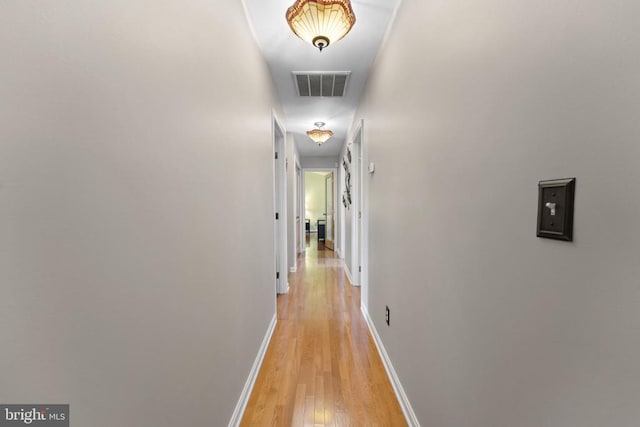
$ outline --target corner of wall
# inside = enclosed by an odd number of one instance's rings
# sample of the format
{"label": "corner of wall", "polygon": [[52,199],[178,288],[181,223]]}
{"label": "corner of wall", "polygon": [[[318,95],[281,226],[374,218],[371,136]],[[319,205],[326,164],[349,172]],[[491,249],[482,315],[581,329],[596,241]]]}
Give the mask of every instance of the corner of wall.
{"label": "corner of wall", "polygon": [[361,304],[361,310],[384,366],[395,393],[407,422],[410,427],[420,427],[420,424],[418,420],[397,374],[379,335],[373,321],[370,316],[367,307]]}
{"label": "corner of wall", "polygon": [[239,427],[243,416],[260,369],[261,367],[277,323],[277,315],[274,314],[266,333],[250,372],[240,396],[228,425],[230,427]]}

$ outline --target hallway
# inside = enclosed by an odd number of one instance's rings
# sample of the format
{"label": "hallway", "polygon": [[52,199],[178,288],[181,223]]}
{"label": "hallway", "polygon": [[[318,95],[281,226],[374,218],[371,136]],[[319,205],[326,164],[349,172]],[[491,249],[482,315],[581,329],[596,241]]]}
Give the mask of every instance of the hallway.
{"label": "hallway", "polygon": [[[640,43],[639,0],[482,1],[350,0],[358,20],[348,35],[322,52],[293,33],[285,14],[296,0],[86,1],[9,0],[0,2],[0,354],[0,418],[9,416],[2,406],[69,405],[73,426],[115,427],[246,426],[573,427],[639,427],[640,413]],[[310,243],[305,258],[295,259],[303,220],[321,218],[305,214],[305,172],[335,170],[333,210],[336,245],[346,262]],[[275,290],[289,276],[290,293],[277,297]],[[333,132],[320,146],[310,135]]]}
{"label": "hallway", "polygon": [[341,262],[332,251],[325,250],[312,235],[307,241],[306,256],[298,258],[298,271],[290,276],[290,293],[278,296],[278,322],[246,410],[242,426],[403,426],[406,422],[360,310],[360,288],[352,287],[344,274]]}

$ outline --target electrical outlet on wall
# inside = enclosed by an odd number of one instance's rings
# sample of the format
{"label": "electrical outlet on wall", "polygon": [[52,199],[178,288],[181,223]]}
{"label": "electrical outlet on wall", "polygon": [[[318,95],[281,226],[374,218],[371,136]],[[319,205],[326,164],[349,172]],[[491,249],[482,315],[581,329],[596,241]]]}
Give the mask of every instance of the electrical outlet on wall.
{"label": "electrical outlet on wall", "polygon": [[386,306],[385,316],[385,320],[388,326],[390,326],[390,310],[388,306]]}

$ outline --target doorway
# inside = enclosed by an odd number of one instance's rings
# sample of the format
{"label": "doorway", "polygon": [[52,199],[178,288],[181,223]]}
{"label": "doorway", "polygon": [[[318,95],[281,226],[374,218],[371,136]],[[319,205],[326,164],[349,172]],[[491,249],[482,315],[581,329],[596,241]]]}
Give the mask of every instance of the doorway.
{"label": "doorway", "polygon": [[308,238],[317,240],[318,246],[318,250],[334,250],[336,222],[335,214],[336,186],[336,180],[337,170],[333,169],[310,169],[306,168],[303,170],[304,184],[304,203],[305,233]]}
{"label": "doorway", "polygon": [[286,176],[285,153],[285,133],[274,114],[273,117],[273,137],[274,171],[274,238],[275,260],[275,286],[277,294],[288,293],[287,242],[286,217]]}
{"label": "doorway", "polygon": [[335,231],[334,210],[334,183],[335,181],[333,172],[329,172],[325,177],[325,217],[326,221],[325,230],[325,247],[330,250],[334,250]]}
{"label": "doorway", "polygon": [[302,171],[298,163],[296,161],[296,175],[295,179],[296,185],[296,204],[295,208],[296,212],[296,230],[297,235],[296,244],[296,256],[304,252],[305,248],[305,229],[306,225],[303,221],[304,212],[304,193],[302,175]]}
{"label": "doorway", "polygon": [[350,265],[346,266],[352,271],[353,283],[361,286],[361,304],[366,308],[368,304],[368,193],[368,183],[370,175],[366,163],[366,159],[365,142],[363,136],[364,121],[361,120],[355,134],[352,142],[353,158],[353,188],[354,192],[353,199],[353,209],[347,213],[350,217],[351,229],[351,234],[346,236],[347,239],[351,239],[352,256]]}
{"label": "doorway", "polygon": [[363,130],[364,122],[360,121],[353,138],[347,145],[343,153],[343,169],[344,167],[342,190],[346,200],[340,207],[339,211],[342,218],[341,229],[340,249],[345,251],[343,255],[345,272],[352,285],[361,287],[362,303],[365,307],[368,296],[368,198],[367,194],[370,177],[366,163],[367,154],[363,138]]}

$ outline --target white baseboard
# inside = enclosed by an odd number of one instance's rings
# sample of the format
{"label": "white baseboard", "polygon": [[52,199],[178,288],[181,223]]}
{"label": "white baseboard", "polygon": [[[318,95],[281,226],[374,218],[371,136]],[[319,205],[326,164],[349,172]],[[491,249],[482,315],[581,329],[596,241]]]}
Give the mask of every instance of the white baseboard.
{"label": "white baseboard", "polygon": [[409,427],[420,427],[419,422],[406,395],[398,377],[386,351],[380,337],[370,316],[367,309],[364,305],[361,305],[361,310],[368,326],[383,363],[384,366],[391,383]]}
{"label": "white baseboard", "polygon": [[343,262],[344,268],[344,270],[351,285],[354,286],[361,286],[358,284],[354,283],[351,273],[346,263]]}
{"label": "white baseboard", "polygon": [[344,264],[343,262],[344,266],[344,270],[351,285],[352,284],[353,286],[353,282],[351,274],[349,269],[345,262]]}
{"label": "white baseboard", "polygon": [[238,427],[241,422],[249,399],[269,344],[271,340],[277,321],[277,315],[274,314],[260,348],[249,375],[234,411],[228,426],[231,427]]}
{"label": "white baseboard", "polygon": [[290,267],[290,271],[291,273],[295,273],[297,270],[297,266],[293,266],[295,267]]}

